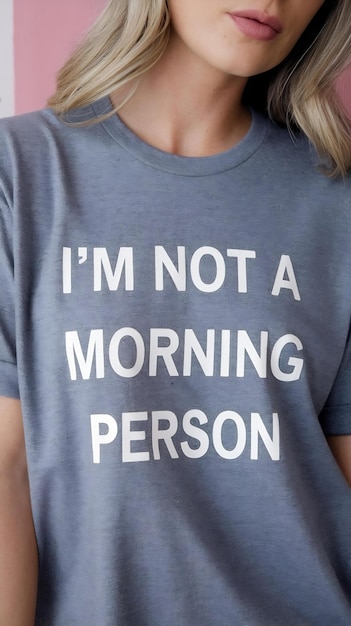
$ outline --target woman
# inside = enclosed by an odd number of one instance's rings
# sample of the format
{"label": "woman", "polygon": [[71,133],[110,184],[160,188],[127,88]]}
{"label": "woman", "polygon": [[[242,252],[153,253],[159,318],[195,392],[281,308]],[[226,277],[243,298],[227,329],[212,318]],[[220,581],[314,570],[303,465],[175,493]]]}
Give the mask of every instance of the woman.
{"label": "woman", "polygon": [[[57,91],[48,110],[1,122],[1,328],[0,513],[1,568],[0,624],[58,626],[282,626],[351,625],[351,454],[351,345],[349,336],[351,304],[350,128],[331,87],[350,54],[350,0],[222,0],[111,0],[99,21],[59,75]],[[23,417],[30,488],[29,500],[21,412]],[[40,565],[36,586],[37,544]]]}

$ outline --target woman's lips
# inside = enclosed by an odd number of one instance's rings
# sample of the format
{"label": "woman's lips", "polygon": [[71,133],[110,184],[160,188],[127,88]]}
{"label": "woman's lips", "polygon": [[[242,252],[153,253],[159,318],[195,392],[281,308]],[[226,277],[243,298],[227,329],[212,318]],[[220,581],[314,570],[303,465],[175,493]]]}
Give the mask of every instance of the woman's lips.
{"label": "woman's lips", "polygon": [[273,16],[269,16],[259,11],[250,10],[240,12],[230,13],[229,14],[241,32],[251,38],[266,41],[276,38],[282,30],[282,25],[279,19]]}

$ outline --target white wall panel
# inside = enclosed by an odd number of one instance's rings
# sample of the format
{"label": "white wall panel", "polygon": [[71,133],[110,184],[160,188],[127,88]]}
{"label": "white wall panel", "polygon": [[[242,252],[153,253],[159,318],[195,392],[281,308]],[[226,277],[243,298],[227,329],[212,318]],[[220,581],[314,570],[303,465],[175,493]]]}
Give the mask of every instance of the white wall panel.
{"label": "white wall panel", "polygon": [[13,0],[0,0],[0,117],[6,117],[14,114],[14,61],[13,38],[14,40],[13,15]]}

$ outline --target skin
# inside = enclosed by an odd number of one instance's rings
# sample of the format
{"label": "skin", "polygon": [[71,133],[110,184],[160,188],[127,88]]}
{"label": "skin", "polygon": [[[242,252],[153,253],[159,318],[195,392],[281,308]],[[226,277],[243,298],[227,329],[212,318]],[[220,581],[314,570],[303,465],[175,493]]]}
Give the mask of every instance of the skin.
{"label": "skin", "polygon": [[[322,0],[201,0],[169,0],[172,29],[169,46],[161,60],[144,76],[134,96],[120,112],[121,119],[143,140],[165,151],[186,156],[206,156],[227,150],[241,140],[250,127],[250,115],[240,102],[248,78],[278,65],[289,53],[315,14],[323,4]],[[281,33],[272,41],[260,41],[243,34],[228,13],[246,9],[259,10],[280,20],[282,27]],[[112,101],[118,105],[118,94],[113,94]]]}
{"label": "skin", "polygon": [[[214,0],[170,0],[168,4],[170,9],[173,28],[173,37],[178,39],[178,45],[187,47],[190,55],[195,56],[205,65],[233,77],[250,77],[272,68],[284,60],[323,3],[323,0],[267,0],[223,0],[219,2]],[[269,16],[274,16],[280,20],[282,28],[280,34],[272,41],[259,41],[241,32],[228,14],[248,9],[258,10]]]}
{"label": "skin", "polygon": [[351,435],[347,435],[345,436],[337,436],[329,437],[328,440],[329,445],[339,466],[349,485],[351,488]]}
{"label": "skin", "polygon": [[31,509],[20,401],[13,399],[0,397],[0,556],[0,626],[30,626],[34,624],[37,584],[38,557]]}

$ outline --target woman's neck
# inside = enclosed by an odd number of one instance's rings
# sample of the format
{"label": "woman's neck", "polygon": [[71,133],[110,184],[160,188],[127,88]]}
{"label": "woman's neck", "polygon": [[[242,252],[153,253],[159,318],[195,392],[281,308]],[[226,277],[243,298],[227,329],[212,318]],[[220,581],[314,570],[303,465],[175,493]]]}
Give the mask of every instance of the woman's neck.
{"label": "woman's neck", "polygon": [[[144,141],[164,151],[185,156],[208,156],[228,150],[242,139],[250,127],[250,114],[241,102],[242,96],[247,80],[243,78],[228,76],[206,65],[199,59],[186,53],[184,47],[177,45],[177,40],[173,37],[162,59],[143,76],[132,98],[120,109],[119,114],[123,122]],[[113,105],[118,105],[120,94],[116,93],[112,97]]]}

